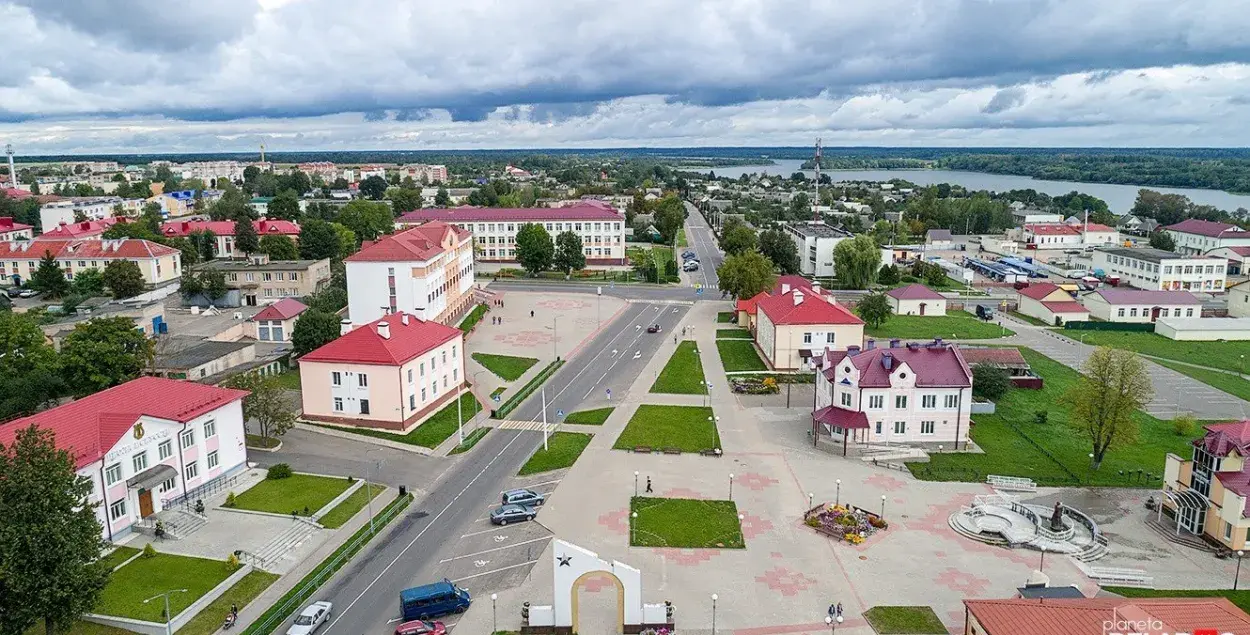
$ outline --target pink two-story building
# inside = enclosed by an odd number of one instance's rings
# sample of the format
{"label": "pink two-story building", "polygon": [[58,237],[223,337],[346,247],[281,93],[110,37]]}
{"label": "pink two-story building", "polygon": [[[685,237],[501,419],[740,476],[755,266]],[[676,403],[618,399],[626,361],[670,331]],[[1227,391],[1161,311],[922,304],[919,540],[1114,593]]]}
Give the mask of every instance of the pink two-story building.
{"label": "pink two-story building", "polygon": [[69,403],[0,425],[0,445],[10,446],[19,431],[34,426],[53,431],[57,448],[70,452],[79,474],[92,482],[88,502],[95,506],[104,539],[114,541],[130,532],[136,523],[157,513],[178,500],[194,498],[197,490],[212,482],[246,469],[247,460],[242,402],[248,392],[164,378],[142,377]]}

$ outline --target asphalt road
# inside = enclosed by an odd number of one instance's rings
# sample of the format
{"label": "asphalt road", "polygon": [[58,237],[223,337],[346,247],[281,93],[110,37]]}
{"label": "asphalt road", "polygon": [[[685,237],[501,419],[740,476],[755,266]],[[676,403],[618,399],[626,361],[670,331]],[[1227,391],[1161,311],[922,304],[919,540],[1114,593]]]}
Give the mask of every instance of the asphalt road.
{"label": "asphalt road", "polygon": [[[717,290],[719,282],[715,270],[723,263],[724,257],[718,245],[710,227],[701,213],[690,203],[686,201],[688,234],[691,239],[690,247],[696,254],[700,261],[701,266],[698,272],[692,273],[691,278],[695,280],[700,280],[704,287]],[[719,294],[714,294],[710,297],[719,298]]]}
{"label": "asphalt road", "polygon": [[[388,457],[387,462],[411,462],[414,466],[430,467],[428,482],[410,482],[429,494],[390,526],[382,536],[334,576],[313,599],[334,602],[334,617],[322,634],[382,634],[391,631],[398,616],[398,594],[403,589],[448,577],[469,588],[476,601],[489,601],[490,592],[511,586],[527,574],[551,537],[539,520],[535,523],[496,529],[487,522],[488,509],[498,504],[500,491],[521,484],[549,492],[557,482],[534,479],[518,481],[517,470],[542,443],[541,426],[538,430],[494,429],[471,451],[455,459]],[[548,412],[554,423],[554,413],[608,405],[607,388],[618,400],[688,309],[688,305],[635,302],[580,349],[547,383]],[[542,421],[541,394],[535,394],[514,413],[513,420]],[[301,462],[323,460],[320,453],[294,438],[288,453]],[[385,477],[407,480],[417,475],[396,465]],[[646,334],[646,326],[657,322],[664,328],[661,334]],[[427,461],[445,461],[447,465],[440,475]],[[358,468],[356,461],[342,467]]]}

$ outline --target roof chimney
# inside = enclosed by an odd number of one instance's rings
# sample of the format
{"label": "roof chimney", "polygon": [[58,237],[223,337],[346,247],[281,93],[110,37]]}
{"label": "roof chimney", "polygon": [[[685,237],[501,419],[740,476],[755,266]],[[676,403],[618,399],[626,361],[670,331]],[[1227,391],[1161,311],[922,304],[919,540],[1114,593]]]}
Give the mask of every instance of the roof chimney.
{"label": "roof chimney", "polygon": [[943,338],[939,337],[935,337],[933,343],[934,348],[944,348]]}
{"label": "roof chimney", "polygon": [[340,322],[340,336],[345,335],[352,330],[352,324],[350,320],[346,319],[342,319]]}
{"label": "roof chimney", "polygon": [[894,359],[892,354],[888,352],[882,353],[881,359],[882,367],[887,371],[892,371],[894,363]]}
{"label": "roof chimney", "polygon": [[870,351],[876,349],[876,344],[875,339],[868,338],[866,341],[865,351]]}
{"label": "roof chimney", "polygon": [[377,324],[377,332],[379,336],[383,339],[389,339],[390,337],[389,323],[385,321],[382,321]]}
{"label": "roof chimney", "polygon": [[896,338],[892,338],[891,340],[890,338],[890,347],[891,349],[898,348],[900,344],[900,339]]}
{"label": "roof chimney", "polygon": [[406,327],[409,323],[409,317],[407,313],[401,313],[401,323]]}
{"label": "roof chimney", "polygon": [[793,293],[793,301],[795,306],[801,305],[804,299],[804,295],[801,291],[795,290]]}
{"label": "roof chimney", "polygon": [[811,289],[815,292],[815,294],[819,295],[821,290],[821,283],[817,280],[813,280],[811,285]]}
{"label": "roof chimney", "polygon": [[847,347],[847,354],[849,357],[853,357],[860,353],[860,346],[856,345],[852,345]]}
{"label": "roof chimney", "polygon": [[914,351],[919,350],[919,343],[917,342],[908,342],[906,347],[910,350]]}
{"label": "roof chimney", "polygon": [[789,292],[791,288],[790,284],[786,283],[783,283],[782,286],[781,291],[782,289],[782,294],[788,293]]}

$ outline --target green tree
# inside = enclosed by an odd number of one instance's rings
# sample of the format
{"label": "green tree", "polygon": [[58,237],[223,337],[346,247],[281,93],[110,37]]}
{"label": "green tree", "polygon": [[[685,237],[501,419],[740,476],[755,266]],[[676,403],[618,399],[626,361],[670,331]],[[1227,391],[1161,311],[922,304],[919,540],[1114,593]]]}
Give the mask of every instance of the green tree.
{"label": "green tree", "polygon": [[867,289],[875,280],[881,265],[881,253],[876,242],[872,237],[863,234],[841,241],[834,248],[834,264],[836,277],[845,289]]}
{"label": "green tree", "polygon": [[420,208],[422,203],[421,192],[417,189],[401,188],[390,191],[389,194],[395,214],[403,214]]}
{"label": "green tree", "polygon": [[103,282],[109,289],[114,299],[123,299],[133,297],[142,293],[146,288],[146,282],[139,266],[136,262],[128,260],[114,260],[107,264],[102,275]]}
{"label": "green tree", "polygon": [[376,240],[380,235],[394,232],[394,216],[390,208],[386,203],[357,200],[346,204],[339,213],[336,222],[343,225],[354,232],[357,239],[371,241]]}
{"label": "green tree", "polygon": [[157,241],[170,247],[177,249],[181,252],[181,265],[184,267],[192,267],[200,262],[200,254],[196,246],[189,239],[182,237],[171,237],[167,238],[163,238]]}
{"label": "green tree", "polygon": [[1158,231],[1151,234],[1149,240],[1149,246],[1156,249],[1160,249],[1166,251],[1175,251],[1176,245],[1175,241],[1171,235],[1165,232]]}
{"label": "green tree", "polygon": [[800,270],[800,259],[795,242],[788,237],[781,229],[769,229],[760,233],[758,237],[758,249],[766,257],[773,262],[782,274],[797,274]]}
{"label": "green tree", "polygon": [[773,287],[776,279],[773,269],[773,263],[757,251],[752,250],[743,253],[728,256],[717,269],[721,292],[740,298],[748,298]]}
{"label": "green tree", "polygon": [[1138,429],[1135,414],[1149,402],[1153,394],[1150,378],[1144,363],[1134,352],[1100,346],[1090,355],[1082,366],[1080,378],[1065,397],[1072,407],[1070,423],[1078,434],[1091,442],[1094,469],[1098,469],[1110,449],[1130,444],[1137,438]]}
{"label": "green tree", "polygon": [[580,237],[572,231],[564,231],[557,235],[555,242],[555,252],[553,262],[555,268],[568,274],[575,270],[585,269],[586,263],[583,243]]}
{"label": "green tree", "polygon": [[46,251],[41,259],[40,264],[28,282],[28,286],[42,292],[50,299],[62,297],[69,289],[69,283],[51,251]]}
{"label": "green tree", "polygon": [[280,219],[292,221],[298,221],[302,216],[299,205],[299,200],[297,194],[292,190],[283,190],[276,195],[269,203],[267,207],[266,217],[270,219]]}
{"label": "green tree", "polygon": [[725,253],[730,255],[742,253],[755,248],[757,241],[756,235],[754,231],[744,225],[736,225],[724,233],[721,241],[721,245]]}
{"label": "green tree", "polygon": [[251,197],[245,192],[229,184],[223,191],[222,196],[208,208],[208,214],[212,220],[223,221],[232,221],[240,218],[257,219],[257,213],[251,205]]}
{"label": "green tree", "polygon": [[299,238],[299,251],[302,258],[315,260],[327,258],[338,258],[340,253],[339,237],[331,223],[322,220],[310,219],[302,223]]}
{"label": "green tree", "polygon": [[1012,386],[1010,377],[1005,369],[989,364],[977,364],[972,367],[973,377],[973,395],[992,401],[996,401],[1009,391]]}
{"label": "green tree", "polygon": [[436,207],[444,208],[449,207],[452,203],[448,190],[444,187],[439,187],[435,196],[434,203]]}
{"label": "green tree", "polygon": [[893,310],[889,300],[883,293],[870,293],[862,297],[855,307],[855,312],[869,327],[875,329],[886,323],[892,314]]}
{"label": "green tree", "polygon": [[268,255],[271,260],[295,260],[299,258],[299,250],[293,240],[286,236],[280,235],[266,235],[259,240],[259,251]]}
{"label": "green tree", "polygon": [[200,276],[193,270],[189,268],[183,270],[180,280],[180,293],[184,299],[190,299],[203,293],[204,291],[204,285]]}
{"label": "green tree", "polygon": [[385,178],[377,176],[370,176],[359,183],[359,190],[361,194],[373,200],[378,201],[383,199],[388,187],[388,183]]}
{"label": "green tree", "polygon": [[653,216],[656,228],[660,233],[664,244],[672,244],[684,224],[686,210],[681,200],[676,195],[669,195],[659,200]]}
{"label": "green tree", "polygon": [[293,427],[297,417],[285,390],[274,376],[265,377],[255,373],[245,373],[234,376],[225,383],[227,387],[248,391],[249,395],[243,399],[243,418],[250,422],[256,422],[258,431],[262,437],[268,438],[280,436]]}
{"label": "green tree", "polygon": [[15,415],[29,413],[47,405],[64,393],[64,386],[59,376],[58,358],[34,319],[25,313],[0,312],[0,421]]}
{"label": "green tree", "polygon": [[154,352],[153,342],[147,338],[143,331],[136,329],[132,318],[125,317],[99,318],[78,324],[62,343],[60,358],[62,373],[74,397],[82,397],[128,381],[137,377],[151,363]]}
{"label": "green tree", "polygon": [[201,272],[199,277],[202,288],[202,292],[211,303],[223,297],[228,293],[224,272],[214,268],[206,268]]}
{"label": "green tree", "polygon": [[355,253],[359,248],[361,244],[355,232],[349,228],[339,223],[332,223],[331,226],[335,233],[338,252],[340,258],[345,258]]}
{"label": "green tree", "polygon": [[194,247],[199,256],[199,260],[206,262],[215,258],[217,250],[217,236],[212,230],[206,229],[189,232],[188,236],[188,240]]}
{"label": "green tree", "polygon": [[261,169],[256,166],[249,165],[243,169],[243,178],[245,185],[254,183],[261,173]]}
{"label": "green tree", "polygon": [[102,273],[98,268],[90,268],[78,272],[75,276],[71,286],[71,292],[76,295],[86,298],[91,297],[103,296],[105,284]]}
{"label": "green tree", "polygon": [[258,232],[251,219],[246,217],[238,217],[234,223],[234,249],[236,253],[241,252],[246,256],[258,251],[260,249]]}
{"label": "green tree", "polygon": [[877,282],[882,285],[889,286],[898,285],[901,281],[901,273],[898,267],[892,263],[881,268],[879,272]]}
{"label": "green tree", "polygon": [[161,228],[164,218],[161,211],[161,205],[156,202],[145,203],[142,209],[137,220],[140,226],[144,228],[153,236],[162,236]]}
{"label": "green tree", "polygon": [[94,504],[86,503],[93,491],[90,479],[78,474],[74,457],[66,450],[57,448],[53,432],[32,425],[17,432],[13,442],[7,446],[0,445],[0,507],[7,515],[0,533],[0,610],[0,632],[19,634],[27,631],[43,619],[46,633],[66,632],[81,615],[93,609],[111,573],[99,560],[104,544]]}
{"label": "green tree", "polygon": [[533,276],[551,267],[554,255],[554,245],[550,235],[543,226],[533,223],[524,223],[518,230],[516,236],[516,258],[523,268]]}
{"label": "green tree", "polygon": [[337,315],[310,308],[301,314],[297,320],[292,333],[292,346],[297,357],[306,354],[338,338],[340,334],[340,320]]}

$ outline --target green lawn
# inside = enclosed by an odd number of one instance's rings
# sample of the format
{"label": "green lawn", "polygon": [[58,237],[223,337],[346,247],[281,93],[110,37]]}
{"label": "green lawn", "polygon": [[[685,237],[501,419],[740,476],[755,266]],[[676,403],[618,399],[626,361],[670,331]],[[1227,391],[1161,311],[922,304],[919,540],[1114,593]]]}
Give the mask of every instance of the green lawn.
{"label": "green lawn", "polygon": [[275,448],[281,443],[280,439],[276,437],[265,437],[249,433],[245,434],[246,446],[250,448]]}
{"label": "green lawn", "polygon": [[767,370],[767,366],[756,350],[753,342],[749,340],[718,340],[716,343],[723,366],[726,371],[760,371]]}
{"label": "green lawn", "polygon": [[337,528],[346,523],[362,509],[366,507],[366,490],[370,494],[369,498],[376,498],[387,488],[371,483],[368,487],[362,486],[324,515],[318,522],[328,528]]}
{"label": "green lawn", "polygon": [[[345,432],[434,449],[458,430],[457,403],[454,400],[409,433],[404,435],[371,429],[342,427],[319,424],[313,424]],[[463,419],[467,421],[480,409],[472,393],[466,391],[460,398]]]}
{"label": "green lawn", "polygon": [[116,549],[101,558],[101,562],[110,570],[116,567],[140,552],[137,548],[126,546],[118,546]]}
{"label": "green lawn", "polygon": [[220,597],[206,607],[194,618],[177,631],[177,635],[211,635],[219,630],[225,615],[229,612],[231,606],[236,605],[241,610],[281,576],[255,569],[240,580]]}
{"label": "green lawn", "polygon": [[291,390],[301,390],[301,381],[299,369],[289,369],[281,373],[274,376],[281,387]]}
{"label": "green lawn", "polygon": [[463,332],[467,333],[473,329],[483,318],[489,308],[484,304],[478,304],[469,312],[461,322],[458,327]]}
{"label": "green lawn", "polygon": [[559,431],[550,435],[548,439],[548,449],[539,448],[521,468],[518,475],[523,476],[571,467],[592,439],[592,434]]}
{"label": "green lawn", "polygon": [[1153,589],[1129,587],[1106,586],[1101,589],[1106,591],[1131,598],[1208,597],[1222,597],[1228,599],[1243,611],[1250,612],[1250,590],[1241,589],[1237,590],[1227,589]]}
{"label": "green lawn", "polygon": [[[132,635],[134,632],[83,620],[74,622],[65,635]],[[39,620],[35,625],[26,631],[24,635],[46,635],[47,631],[43,621]],[[220,620],[218,620],[218,628],[220,625]],[[184,632],[179,629],[178,633]]]}
{"label": "green lawn", "polygon": [[1198,368],[1169,361],[1151,360],[1151,361],[1181,373],[1224,392],[1245,400],[1250,400],[1250,381],[1233,374]]}
{"label": "green lawn", "polygon": [[340,495],[352,484],[345,478],[334,478],[304,474],[294,474],[290,477],[283,479],[266,479],[244,492],[237,495],[234,508],[280,514],[289,514],[295,512],[302,516],[311,515]]}
{"label": "green lawn", "polygon": [[876,606],[864,612],[864,616],[878,635],[892,635],[896,634],[911,635],[945,635],[948,631],[930,606]]}
{"label": "green lawn", "polygon": [[1015,335],[1013,331],[1003,328],[992,322],[984,322],[966,313],[953,311],[944,316],[893,315],[879,328],[865,328],[865,333],[868,337],[911,339],[915,340],[939,337],[949,339],[991,339]]}
{"label": "green lawn", "polygon": [[737,315],[736,312],[731,311],[729,312],[717,312],[717,323],[734,323]]}
{"label": "green lawn", "polygon": [[510,356],[481,353],[472,353],[472,358],[488,370],[506,381],[514,381],[519,378],[530,368],[539,361],[535,358]]}
{"label": "green lawn", "polygon": [[657,268],[661,273],[665,271],[666,262],[674,261],[675,256],[672,248],[665,246],[656,245],[652,247],[652,256]]}
{"label": "green lawn", "polygon": [[1053,324],[1049,324],[1043,321],[1028,315],[1026,315],[1017,311],[1010,311],[1009,314],[1015,318],[1035,326],[1048,327],[1053,327]]}
{"label": "green lawn", "polygon": [[492,417],[499,419],[504,418],[518,407],[535,392],[562,367],[566,360],[560,359],[550,363],[536,374],[524,385],[512,394],[510,398],[492,410]]}
{"label": "green lawn", "polygon": [[718,328],[716,334],[716,339],[752,339],[750,331],[744,328]]}
{"label": "green lawn", "polygon": [[697,352],[697,344],[691,340],[682,341],[651,387],[650,392],[655,393],[686,394],[706,394],[707,390],[700,358]]}
{"label": "green lawn", "polygon": [[1085,344],[1114,347],[1163,358],[1240,372],[1245,362],[1241,357],[1250,355],[1250,341],[1175,341],[1153,333],[1108,331],[1092,331],[1068,331],[1063,334],[1072,339],[1080,340],[1082,335]]}
{"label": "green lawn", "polygon": [[490,430],[490,428],[483,427],[475,430],[465,437],[464,442],[453,448],[448,455],[454,455],[466,452],[474,447]]}
{"label": "green lawn", "polygon": [[[1175,435],[1170,423],[1140,412],[1134,416],[1140,430],[1135,444],[1110,450],[1099,471],[1092,470],[1089,462],[1090,443],[1068,426],[1069,409],[1061,398],[1079,377],[1078,372],[1030,349],[1020,348],[1035,373],[1044,378],[1045,388],[1039,391],[1014,389],[998,402],[995,415],[974,415],[973,439],[986,454],[934,454],[928,464],[908,463],[909,468],[920,479],[984,482],[987,474],[1028,477],[1043,485],[1072,485],[1076,479],[1084,484],[1099,486],[1126,486],[1138,484],[1126,475],[1141,468],[1156,475],[1162,472],[1165,456],[1169,451],[1187,457],[1191,439]],[[1048,412],[1047,424],[1037,424],[1034,419],[1036,412]],[[1049,457],[1033,444],[1044,447],[1054,458]]]}
{"label": "green lawn", "polygon": [[[692,548],[746,548],[735,502],[726,500],[704,500],[673,498],[633,497],[631,501],[631,545],[647,547]],[[632,517],[635,512],[638,518]]]}
{"label": "green lawn", "polygon": [[639,407],[614,444],[615,449],[631,449],[642,446],[654,448],[677,448],[685,452],[696,452],[722,447],[715,421],[708,421],[714,415],[710,407],[655,405],[644,404]]}
{"label": "green lawn", "polygon": [[564,420],[565,423],[588,425],[602,425],[608,418],[614,410],[614,407],[603,408],[574,412],[567,415]]}
{"label": "green lawn", "polygon": [[95,613],[155,622],[162,622],[163,602],[155,601],[145,604],[143,600],[170,589],[187,589],[188,593],[174,593],[169,596],[170,610],[175,616],[228,577],[233,571],[227,563],[222,561],[159,553],[152,558],[140,558],[114,572],[101,594],[95,609]]}

